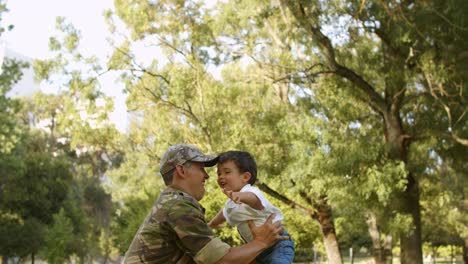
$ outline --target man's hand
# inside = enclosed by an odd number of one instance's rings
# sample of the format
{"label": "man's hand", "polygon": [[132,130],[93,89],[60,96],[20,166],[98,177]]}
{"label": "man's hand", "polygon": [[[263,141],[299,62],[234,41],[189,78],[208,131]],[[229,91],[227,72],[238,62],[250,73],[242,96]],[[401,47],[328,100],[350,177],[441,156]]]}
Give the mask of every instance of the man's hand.
{"label": "man's hand", "polygon": [[249,220],[248,223],[250,229],[253,235],[254,239],[248,243],[238,247],[231,248],[229,252],[216,262],[217,264],[234,263],[255,263],[255,257],[261,253],[265,249],[272,246],[276,242],[280,240],[285,240],[290,238],[287,236],[282,236],[278,234],[284,229],[279,221],[274,223],[272,221],[275,215],[273,214],[268,217],[268,218],[264,224],[258,227],[256,227],[252,220]]}
{"label": "man's hand", "polygon": [[285,229],[282,225],[280,221],[273,223],[272,222],[276,214],[271,214],[263,225],[256,227],[252,220],[248,220],[248,224],[253,236],[255,240],[265,245],[265,249],[271,246],[275,243],[280,240],[285,240],[289,239],[289,236],[282,236],[278,234]]}

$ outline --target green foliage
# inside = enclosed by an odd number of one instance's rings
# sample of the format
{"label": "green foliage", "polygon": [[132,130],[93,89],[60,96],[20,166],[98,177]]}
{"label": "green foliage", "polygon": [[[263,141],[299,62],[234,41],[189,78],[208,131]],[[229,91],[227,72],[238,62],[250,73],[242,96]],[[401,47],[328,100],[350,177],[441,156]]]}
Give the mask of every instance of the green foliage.
{"label": "green foliage", "polygon": [[105,180],[105,171],[112,166],[118,166],[122,158],[115,140],[120,134],[108,119],[108,113],[113,110],[112,100],[101,93],[98,79],[101,68],[95,57],[85,58],[78,52],[80,33],[63,18],[57,18],[57,25],[62,34],[58,36],[50,38],[50,49],[56,53],[56,58],[34,61],[33,68],[36,74],[35,78],[36,82],[47,81],[49,86],[55,88],[56,94],[44,94],[40,92],[29,98],[11,99],[6,96],[12,86],[21,79],[21,69],[28,64],[6,59],[0,79],[0,175],[0,255],[8,257],[23,257],[40,252],[40,257],[47,259],[51,263],[63,263],[74,254],[81,263],[109,253],[107,248],[100,249],[100,239],[109,241],[109,234],[111,206],[110,196],[104,192],[101,180]]}
{"label": "green foliage", "polygon": [[65,214],[65,212],[62,208],[59,212],[53,215],[53,225],[49,229],[46,236],[43,256],[47,259],[48,263],[64,263],[68,258],[67,250],[71,241],[73,237],[73,226],[71,221]]}
{"label": "green foliage", "polygon": [[0,155],[4,153],[8,154],[15,146],[20,139],[20,132],[14,117],[20,108],[19,102],[16,100],[8,97],[7,94],[12,88],[22,77],[22,68],[28,67],[28,63],[21,62],[7,58],[4,59],[0,75]]}
{"label": "green foliage", "polygon": [[[336,217],[335,223],[337,231],[338,236],[340,240],[340,245],[342,249],[357,248],[372,248],[372,243],[369,236],[368,229],[367,225],[362,221],[362,218],[356,217],[349,217],[348,215],[344,215],[347,217]],[[340,212],[335,212],[335,215],[338,216]],[[358,211],[354,216],[360,215]]]}
{"label": "green foliage", "polygon": [[66,196],[68,189],[68,183],[71,178],[70,168],[68,163],[64,160],[52,158],[41,148],[43,138],[39,136],[33,136],[22,142],[25,149],[16,153],[20,158],[22,170],[12,171],[4,176],[4,187],[1,204],[3,208],[7,208],[13,212],[19,213],[24,218],[33,217],[39,219],[42,223],[49,224],[52,220],[52,214],[58,211]]}
{"label": "green foliage", "polygon": [[364,197],[365,199],[369,199],[371,195],[375,195],[378,202],[385,206],[394,199],[390,199],[390,195],[395,192],[401,192],[405,190],[407,182],[406,176],[407,172],[405,166],[403,162],[397,162],[395,165],[392,161],[390,164],[385,164],[381,169],[376,166],[369,168],[365,172],[365,177],[368,182],[365,186],[367,187],[372,186],[369,191],[369,188],[362,188],[358,191],[360,195]]}
{"label": "green foliage", "polygon": [[0,219],[0,253],[3,256],[12,256],[25,257],[32,253],[36,253],[43,244],[45,233],[45,226],[42,222],[35,218],[29,218],[23,221],[20,216],[10,215],[1,212]]}
{"label": "green foliage", "polygon": [[[37,82],[43,79],[48,80],[50,75],[57,63],[53,61],[47,61],[35,60],[33,63],[33,69],[35,73],[35,77],[34,78],[36,82]],[[51,46],[55,45],[57,44],[51,44]]]}
{"label": "green foliage", "polygon": [[[5,3],[0,3],[0,21],[2,20],[2,16],[1,18],[2,13],[8,12],[9,10],[7,8]],[[12,30],[14,26],[12,25],[8,25],[6,28],[6,29],[2,26],[0,26],[0,37],[5,31],[6,30]]]}
{"label": "green foliage", "polygon": [[[281,102],[274,92],[260,83],[247,83],[236,81],[235,76],[244,75],[255,70],[244,71],[236,64],[224,72],[225,78],[231,81],[221,85],[196,68],[187,67],[180,64],[166,65],[159,74],[168,78],[155,78],[148,74],[140,77],[128,76],[127,90],[131,91],[127,103],[134,109],[138,109],[138,118],[134,119],[129,136],[130,142],[126,159],[122,166],[110,172],[111,182],[111,194],[124,204],[116,210],[129,210],[127,203],[132,201],[132,196],[146,198],[145,189],[140,186],[155,186],[162,188],[162,181],[157,174],[158,158],[168,145],[179,142],[189,142],[209,151],[219,152],[229,149],[244,149],[254,153],[259,167],[259,179],[263,182],[267,182],[279,190],[287,190],[290,185],[282,172],[292,158],[288,150],[292,148],[291,141],[296,140],[303,134],[308,123],[300,123],[308,118],[301,119],[291,113],[288,105]],[[309,245],[319,233],[302,232],[295,230],[294,226],[307,226],[318,231],[309,218],[297,217],[298,213],[284,206],[292,235],[297,236],[299,244]],[[207,186],[207,196],[201,201],[207,210],[206,215],[208,220],[219,211],[226,199],[213,180]],[[240,245],[241,241],[233,228],[215,230],[220,237],[234,245]],[[291,127],[289,122],[297,118],[296,126]],[[122,225],[124,230],[132,225]],[[133,232],[127,232],[133,235],[136,230],[135,225]]]}
{"label": "green foliage", "polygon": [[125,253],[130,245],[139,227],[147,215],[155,200],[157,196],[152,195],[146,199],[132,198],[126,199],[124,206],[117,206],[113,216],[113,221],[111,225],[111,230],[113,234],[112,238],[113,244],[121,254]]}
{"label": "green foliage", "polygon": [[[454,244],[466,237],[466,218],[463,213],[466,167],[466,92],[467,2],[462,0],[409,2],[403,1],[219,1],[212,10],[205,9],[200,1],[169,1],[115,0],[115,14],[110,11],[106,13],[112,31],[118,29],[112,19],[121,18],[130,34],[116,48],[104,66],[94,57],[85,58],[79,52],[80,32],[63,18],[57,18],[57,28],[63,33],[50,39],[50,48],[58,55],[53,59],[33,62],[37,81],[47,81],[58,90],[56,95],[38,94],[23,106],[32,114],[32,123],[43,125],[45,133],[33,132],[22,141],[17,124],[27,125],[24,116],[15,120],[20,104],[4,96],[20,77],[19,64],[8,63],[1,76],[0,113],[0,167],[2,175],[0,219],[10,228],[19,232],[39,220],[37,229],[60,233],[69,248],[55,254],[51,261],[61,261],[73,253],[82,258],[99,255],[99,242],[112,240],[121,253],[125,251],[139,225],[164,185],[157,172],[160,156],[169,145],[182,142],[194,144],[205,152],[215,153],[231,149],[248,150],[256,158],[259,169],[259,180],[296,204],[295,210],[269,196],[285,213],[285,224],[300,248],[310,248],[320,237],[319,227],[296,206],[313,211],[325,203],[333,207],[339,242],[348,245],[369,246],[364,220],[367,212],[375,213],[382,234],[413,233],[415,222],[400,206],[411,176],[417,182],[421,195],[424,239],[435,245]],[[111,100],[102,93],[99,78],[103,72],[118,71],[128,93],[127,105],[132,113],[132,121],[126,135],[121,135],[108,121],[108,113],[113,110]],[[206,197],[202,200],[208,220],[221,208],[225,200],[215,182],[213,170]],[[161,47],[166,59],[156,58],[147,66],[139,65],[134,48],[143,43]],[[234,245],[242,243],[233,228],[216,230],[221,238]],[[4,253],[21,256],[38,248],[34,247]],[[222,75],[216,80],[209,71],[215,64]],[[36,241],[43,241],[44,234],[38,231]],[[102,251],[110,252],[106,244]]]}
{"label": "green foliage", "polygon": [[425,252],[426,252],[436,258],[439,257],[443,257],[446,259],[450,258],[450,261],[457,256],[459,256],[463,254],[463,248],[459,246],[455,246],[451,245],[447,246],[437,246],[435,247],[432,245],[425,244]]}
{"label": "green foliage", "polygon": [[430,242],[432,246],[449,245],[463,245],[463,240],[468,236],[467,231],[468,219],[466,216],[464,207],[466,190],[466,185],[465,178],[460,173],[454,163],[446,162],[434,168],[434,171],[428,173],[428,177],[423,183],[424,187],[422,205],[424,209],[422,212],[423,216],[423,221],[425,229],[423,233],[426,241]]}
{"label": "green foliage", "polygon": [[389,221],[390,229],[391,230],[396,233],[400,233],[403,232],[408,234],[409,233],[413,233],[414,231],[414,225],[413,218],[408,214],[400,214],[398,213],[393,217],[392,221]]}
{"label": "green foliage", "polygon": [[108,63],[108,68],[117,70],[122,69],[126,69],[131,63],[131,57],[127,54],[129,51],[129,42],[125,42],[122,46],[116,49],[114,53],[110,59]]}
{"label": "green foliage", "polygon": [[0,235],[3,239],[0,243],[0,248],[2,255],[24,257],[38,252],[45,239],[47,226],[52,223],[52,215],[58,212],[64,201],[67,194],[71,177],[69,164],[60,159],[56,159],[43,152],[42,138],[38,135],[25,135],[24,139],[19,142],[12,153],[0,156],[0,169],[2,173],[0,211],[0,218],[3,223]]}

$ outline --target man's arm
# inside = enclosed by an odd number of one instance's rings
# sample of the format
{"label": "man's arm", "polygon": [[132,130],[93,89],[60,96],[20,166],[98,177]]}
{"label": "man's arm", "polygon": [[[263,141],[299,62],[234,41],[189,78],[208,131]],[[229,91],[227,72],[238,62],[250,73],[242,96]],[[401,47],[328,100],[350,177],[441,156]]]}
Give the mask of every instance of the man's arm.
{"label": "man's arm", "polygon": [[255,226],[251,219],[248,223],[254,237],[252,241],[244,245],[239,247],[231,248],[228,253],[221,258],[216,264],[243,263],[250,263],[264,250],[271,246],[278,241],[288,239],[290,238],[287,236],[282,236],[278,234],[285,228],[281,226],[280,220],[272,224],[275,215],[273,214],[268,217],[266,222],[262,225],[258,227]]}
{"label": "man's arm", "polygon": [[290,237],[278,235],[284,229],[279,221],[272,223],[275,215],[271,214],[263,225],[256,227],[252,221],[248,221],[254,239],[250,242],[240,247],[233,248],[214,236],[213,232],[206,222],[202,211],[196,207],[184,200],[178,201],[170,207],[168,218],[166,222],[181,240],[183,247],[181,250],[191,252],[196,263],[210,264],[217,263],[227,264],[232,263],[236,264],[252,262],[256,256],[279,240],[289,239]]}
{"label": "man's arm", "polygon": [[236,203],[244,203],[257,210],[261,210],[265,208],[264,207],[261,202],[260,200],[254,193],[250,192],[239,192],[227,191],[223,189],[223,193],[225,193],[230,199]]}
{"label": "man's arm", "polygon": [[224,226],[222,225],[226,220],[223,214],[223,209],[221,209],[217,214],[208,224],[211,228],[220,228]]}

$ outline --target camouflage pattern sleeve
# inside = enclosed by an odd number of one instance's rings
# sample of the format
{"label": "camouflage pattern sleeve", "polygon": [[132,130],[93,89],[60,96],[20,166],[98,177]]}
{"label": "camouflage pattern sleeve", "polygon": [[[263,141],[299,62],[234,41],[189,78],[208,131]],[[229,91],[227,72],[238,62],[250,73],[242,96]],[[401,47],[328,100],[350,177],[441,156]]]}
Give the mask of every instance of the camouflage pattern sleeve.
{"label": "camouflage pattern sleeve", "polygon": [[161,195],[140,227],[131,244],[125,256],[124,261],[125,264],[143,263],[154,264],[211,264],[215,263],[225,255],[231,247],[214,236],[213,232],[208,226],[205,220],[204,213],[204,208],[191,196],[179,190],[168,187]]}
{"label": "camouflage pattern sleeve", "polygon": [[195,255],[194,260],[196,263],[201,264],[211,264],[215,263],[228,253],[231,247],[227,244],[223,242],[218,238],[214,238],[203,248]]}
{"label": "camouflage pattern sleeve", "polygon": [[168,222],[179,238],[182,244],[181,246],[186,250],[188,254],[192,256],[197,263],[202,264],[211,264],[216,262],[228,252],[230,248],[230,246],[215,237],[213,232],[206,222],[203,211],[198,208],[192,203],[183,202],[179,201],[173,205],[168,216]]}

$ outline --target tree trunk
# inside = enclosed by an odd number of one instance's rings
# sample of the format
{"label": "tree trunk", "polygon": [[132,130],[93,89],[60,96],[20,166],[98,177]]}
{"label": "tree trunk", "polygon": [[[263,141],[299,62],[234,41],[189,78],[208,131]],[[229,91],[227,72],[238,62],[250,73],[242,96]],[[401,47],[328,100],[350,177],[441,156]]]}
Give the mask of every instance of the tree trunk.
{"label": "tree trunk", "polygon": [[302,193],[300,194],[307,200],[308,204],[313,206],[316,209],[311,209],[301,205],[293,201],[269,187],[269,186],[259,181],[256,183],[260,190],[272,196],[286,204],[291,207],[302,212],[311,217],[319,222],[321,229],[324,243],[326,250],[329,263],[337,264],[342,263],[342,257],[340,252],[335,230],[334,223],[332,219],[332,211],[330,206],[326,202],[326,196],[320,198],[320,205],[310,199],[306,194]]}
{"label": "tree trunk", "polygon": [[384,246],[384,252],[386,263],[387,264],[392,264],[393,256],[392,252],[393,242],[393,238],[391,235],[387,235],[385,239]]}
{"label": "tree trunk", "polygon": [[368,230],[370,235],[373,246],[372,254],[373,254],[375,264],[392,264],[392,236],[387,235],[383,242],[380,238],[380,231],[377,224],[377,220],[374,213],[370,212],[372,213],[368,213],[367,219],[366,221],[368,226]]}
{"label": "tree trunk", "polygon": [[332,217],[332,211],[331,207],[327,204],[323,204],[317,208],[318,210],[316,218],[320,225],[322,233],[324,243],[328,258],[328,262],[336,264],[343,263],[341,253],[339,249],[338,243],[335,230],[334,223]]}
{"label": "tree trunk", "polygon": [[[420,213],[419,188],[417,180],[413,176],[410,171],[407,176],[407,186],[399,201],[399,212],[411,216],[413,223],[413,230],[410,232],[403,232],[400,234],[401,264],[423,264],[422,251],[421,224]],[[409,146],[408,136],[404,134],[404,133],[400,118],[398,113],[397,106],[392,105],[389,110],[384,116],[385,126],[385,136],[390,148],[389,151],[389,156],[392,160],[407,162],[407,154]]]}
{"label": "tree trunk", "polygon": [[450,263],[454,263],[454,258],[453,245],[450,245]]}
{"label": "tree trunk", "polygon": [[[404,69],[405,60],[399,56],[396,51],[383,40],[383,52],[385,72],[385,99],[380,95],[373,86],[362,77],[352,70],[338,63],[335,57],[335,51],[331,41],[320,29],[320,25],[314,19],[320,17],[320,8],[311,8],[309,1],[290,1],[282,0],[281,4],[289,9],[292,14],[317,44],[322,56],[324,63],[329,69],[329,70],[353,83],[357,92],[360,94],[357,99],[361,100],[382,116],[384,120],[385,137],[390,149],[388,153],[392,160],[407,162],[407,152],[409,148],[409,137],[405,135],[399,114],[403,104],[406,88]],[[400,204],[400,213],[408,215],[412,217],[414,229],[407,234],[400,234],[401,256],[401,264],[422,264],[422,247],[420,214],[419,193],[418,183],[410,172],[408,175],[408,182],[406,190],[399,200]]]}
{"label": "tree trunk", "polygon": [[407,188],[402,198],[402,204],[403,208],[402,212],[408,214],[412,216],[413,224],[414,228],[410,234],[406,233],[400,234],[401,258],[401,264],[422,264],[422,254],[421,223],[420,214],[419,193],[419,189],[418,184],[415,180],[413,176],[409,173]]}
{"label": "tree trunk", "polygon": [[468,238],[466,238],[464,239],[463,252],[463,262],[464,264],[468,264]]}

